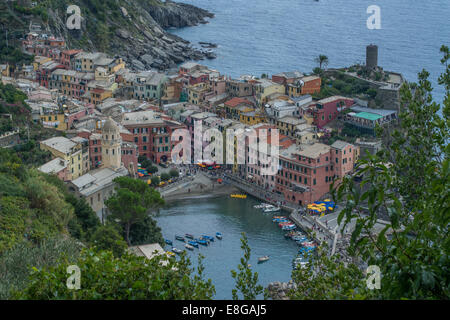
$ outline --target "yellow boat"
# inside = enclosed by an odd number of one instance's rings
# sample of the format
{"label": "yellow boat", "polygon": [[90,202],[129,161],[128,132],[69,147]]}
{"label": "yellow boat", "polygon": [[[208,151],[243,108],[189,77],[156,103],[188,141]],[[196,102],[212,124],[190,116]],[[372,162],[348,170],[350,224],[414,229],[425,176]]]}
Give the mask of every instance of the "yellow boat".
{"label": "yellow boat", "polygon": [[230,197],[235,198],[246,199],[247,197],[247,195],[243,194],[231,194]]}

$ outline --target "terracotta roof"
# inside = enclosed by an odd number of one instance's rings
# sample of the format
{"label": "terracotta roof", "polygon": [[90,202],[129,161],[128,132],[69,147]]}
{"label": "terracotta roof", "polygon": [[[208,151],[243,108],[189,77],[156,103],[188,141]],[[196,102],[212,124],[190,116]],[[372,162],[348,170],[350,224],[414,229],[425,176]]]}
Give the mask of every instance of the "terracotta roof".
{"label": "terracotta roof", "polygon": [[253,103],[246,99],[238,97],[237,97],[232,98],[232,99],[225,102],[225,105],[231,107],[235,107],[241,104],[246,104],[253,105]]}

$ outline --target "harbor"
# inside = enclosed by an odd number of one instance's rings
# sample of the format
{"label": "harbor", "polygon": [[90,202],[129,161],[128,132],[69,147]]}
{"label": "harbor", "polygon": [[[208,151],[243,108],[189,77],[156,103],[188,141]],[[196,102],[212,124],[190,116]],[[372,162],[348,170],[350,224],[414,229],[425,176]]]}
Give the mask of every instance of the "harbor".
{"label": "harbor", "polygon": [[[286,215],[280,212],[273,214],[263,213],[261,209],[253,208],[261,202],[252,197],[245,199],[231,198],[229,194],[227,196],[195,197],[188,199],[170,201],[155,218],[162,231],[164,239],[172,241],[172,245],[167,244],[164,249],[171,252],[174,246],[181,250],[185,249],[193,265],[197,266],[197,256],[200,252],[204,257],[205,277],[211,279],[216,288],[216,299],[230,299],[235,282],[231,275],[230,270],[236,270],[243,254],[240,240],[242,231],[246,233],[251,251],[250,263],[252,270],[258,272],[260,284],[266,287],[271,283],[277,281],[290,281],[293,268],[292,262],[296,258],[300,248],[296,242],[283,236],[288,232],[282,230],[273,220],[273,216]],[[186,233],[198,240],[203,234],[216,237],[215,241],[207,245],[199,245],[191,251],[183,246],[193,239],[187,238]],[[183,236],[186,242],[178,241],[175,236]],[[259,263],[258,259],[266,256],[270,259]],[[222,240],[217,239],[216,232],[222,233]]]}

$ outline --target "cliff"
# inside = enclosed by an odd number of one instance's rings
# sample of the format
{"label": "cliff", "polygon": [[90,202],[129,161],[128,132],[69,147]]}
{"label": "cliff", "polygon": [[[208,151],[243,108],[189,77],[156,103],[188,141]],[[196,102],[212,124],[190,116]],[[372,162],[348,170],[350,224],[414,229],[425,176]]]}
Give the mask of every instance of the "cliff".
{"label": "cliff", "polygon": [[[187,60],[197,60],[205,58],[202,52],[191,47],[189,42],[166,31],[167,28],[176,28],[196,25],[200,23],[207,23],[206,18],[215,17],[212,13],[194,6],[170,1],[163,2],[159,0],[42,0],[34,7],[26,1],[2,3],[0,22],[10,28],[10,32],[16,32],[16,39],[18,34],[27,32],[30,21],[41,24],[48,32],[65,38],[69,48],[81,48],[87,51],[100,51],[108,53],[112,56],[119,55],[136,70],[155,68],[163,70]],[[73,4],[80,7],[82,20],[80,30],[69,30],[66,26],[66,21],[69,16],[66,12],[68,6]]]}

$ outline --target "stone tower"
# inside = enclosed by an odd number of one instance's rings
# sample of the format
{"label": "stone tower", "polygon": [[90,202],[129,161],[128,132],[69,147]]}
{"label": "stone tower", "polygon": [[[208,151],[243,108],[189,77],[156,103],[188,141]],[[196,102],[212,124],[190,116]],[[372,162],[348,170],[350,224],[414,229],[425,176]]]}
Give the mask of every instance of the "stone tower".
{"label": "stone tower", "polygon": [[121,166],[121,145],[122,141],[118,125],[109,117],[105,122],[102,129],[102,163],[104,168],[119,169]]}
{"label": "stone tower", "polygon": [[366,67],[369,69],[376,69],[378,65],[378,46],[376,45],[371,44],[366,47]]}

